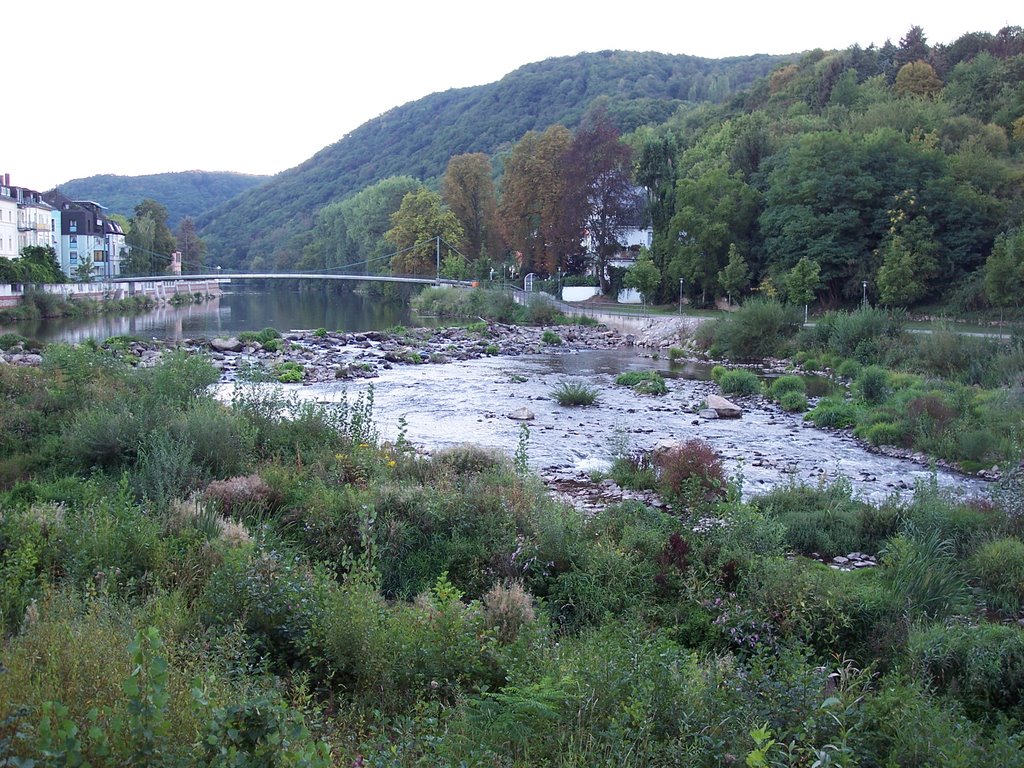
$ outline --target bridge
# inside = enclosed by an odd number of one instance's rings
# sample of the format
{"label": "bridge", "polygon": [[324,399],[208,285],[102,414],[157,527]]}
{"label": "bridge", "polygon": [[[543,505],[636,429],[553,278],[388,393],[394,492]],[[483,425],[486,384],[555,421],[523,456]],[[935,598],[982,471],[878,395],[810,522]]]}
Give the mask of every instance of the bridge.
{"label": "bridge", "polygon": [[364,275],[340,274],[321,272],[218,272],[213,273],[172,275],[163,274],[157,275],[121,277],[110,278],[108,282],[133,284],[134,283],[150,283],[163,281],[188,282],[230,281],[248,279],[279,280],[335,280],[370,282],[368,281],[469,287],[474,283],[470,281],[448,279],[435,276],[423,277],[416,276]]}

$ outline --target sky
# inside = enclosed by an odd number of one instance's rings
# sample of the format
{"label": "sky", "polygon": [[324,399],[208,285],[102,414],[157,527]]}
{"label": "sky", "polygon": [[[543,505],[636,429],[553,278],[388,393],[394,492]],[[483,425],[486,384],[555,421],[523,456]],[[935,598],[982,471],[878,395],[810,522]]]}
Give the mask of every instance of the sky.
{"label": "sky", "polygon": [[68,180],[99,174],[136,175],[191,170],[271,174],[296,166],[360,125],[394,107],[439,91],[493,82],[522,65],[557,56],[612,49],[662,52],[716,58],[764,53],[779,54],[899,41],[913,25],[922,26],[929,44],[952,42],[965,32],[995,32],[1003,26],[1024,24],[1024,18],[1011,18],[1012,2],[987,0],[961,2],[860,0],[854,3],[717,1],[525,0],[504,4],[450,0],[423,2],[368,0],[177,0],[173,3],[133,0],[48,0],[30,13],[20,11],[18,24],[0,26],[0,50],[4,63],[0,116],[0,173],[10,173],[12,184],[43,191]]}

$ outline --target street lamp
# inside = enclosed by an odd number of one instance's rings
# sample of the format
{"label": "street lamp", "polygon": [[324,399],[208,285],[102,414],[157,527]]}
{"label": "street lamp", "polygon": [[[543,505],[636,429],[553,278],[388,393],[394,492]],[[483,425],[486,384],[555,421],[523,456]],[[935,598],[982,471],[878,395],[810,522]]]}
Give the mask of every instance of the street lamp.
{"label": "street lamp", "polygon": [[867,308],[867,303],[866,290],[868,282],[867,280],[862,280],[862,291],[863,289],[862,298],[862,308]]}
{"label": "street lamp", "polygon": [[679,311],[680,317],[682,314],[683,294],[684,282],[684,278],[679,278]]}
{"label": "street lamp", "polygon": [[560,301],[562,297],[561,294],[561,287],[562,275],[560,267],[557,267],[557,297]]}

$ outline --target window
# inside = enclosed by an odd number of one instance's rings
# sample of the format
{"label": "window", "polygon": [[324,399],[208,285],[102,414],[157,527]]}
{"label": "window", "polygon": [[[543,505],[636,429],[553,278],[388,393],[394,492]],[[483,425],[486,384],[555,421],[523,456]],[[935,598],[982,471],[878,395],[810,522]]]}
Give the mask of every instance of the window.
{"label": "window", "polygon": [[70,235],[69,238],[69,245],[73,246],[77,246],[77,235]]}
{"label": "window", "polygon": [[69,232],[73,233],[77,232],[77,220],[73,219],[69,221]]}
{"label": "window", "polygon": [[77,251],[71,251],[69,255],[70,261],[72,264],[77,263],[78,258],[78,254]]}

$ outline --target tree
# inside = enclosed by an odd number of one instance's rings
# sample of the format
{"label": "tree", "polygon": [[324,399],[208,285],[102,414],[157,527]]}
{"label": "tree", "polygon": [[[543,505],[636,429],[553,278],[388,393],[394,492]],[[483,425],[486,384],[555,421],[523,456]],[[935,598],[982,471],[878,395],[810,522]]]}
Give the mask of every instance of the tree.
{"label": "tree", "polygon": [[683,178],[677,184],[676,213],[670,223],[670,232],[675,235],[675,257],[673,261],[679,276],[685,278],[688,293],[691,297],[716,295],[720,287],[718,275],[726,265],[732,245],[749,243],[752,237],[761,198],[756,190],[744,181],[740,172],[730,173],[726,167],[720,166],[707,171],[697,178]]}
{"label": "tree", "polygon": [[890,230],[880,249],[882,263],[877,276],[877,283],[881,300],[884,304],[906,306],[918,300],[927,293],[930,279],[937,270],[936,255],[939,247],[934,237],[934,228],[920,209],[915,195],[909,191],[898,196],[896,205],[890,212]]}
{"label": "tree", "polygon": [[15,283],[62,283],[67,282],[68,278],[62,271],[58,262],[56,251],[50,246],[40,246],[36,245],[23,247],[18,258],[9,260],[0,258],[0,281]]}
{"label": "tree", "polygon": [[894,57],[897,68],[914,61],[924,61],[929,58],[931,50],[928,44],[923,28],[915,25],[910,28],[904,37],[899,40],[900,45]]}
{"label": "tree", "polygon": [[625,287],[637,290],[640,294],[645,304],[653,297],[659,285],[661,278],[660,271],[654,263],[650,252],[646,248],[641,250],[637,260],[627,271],[624,280]]}
{"label": "tree", "polygon": [[155,200],[145,199],[135,207],[126,240],[129,250],[129,257],[122,265],[122,273],[137,275],[166,273],[171,261],[171,253],[176,250],[177,244],[175,237],[167,225],[168,215],[166,208]]}
{"label": "tree", "polygon": [[541,134],[530,130],[515,145],[505,165],[499,214],[506,242],[515,253],[523,274],[536,271],[546,275],[554,274],[560,266],[566,275],[578,273],[573,262],[581,254],[580,233],[576,225],[567,217],[562,205],[565,184],[563,170],[568,148],[573,139],[568,129],[561,125],[552,125]]}
{"label": "tree", "polygon": [[81,257],[78,265],[75,270],[75,279],[79,282],[89,282],[92,280],[93,272],[93,262],[90,256],[86,255],[86,256]]}
{"label": "tree", "polygon": [[900,96],[915,96],[933,98],[939,94],[943,87],[943,83],[931,65],[923,61],[915,61],[903,65],[898,71],[893,88],[895,93]]}
{"label": "tree", "polygon": [[475,153],[454,156],[450,159],[441,184],[442,198],[458,219],[465,233],[466,241],[464,245],[468,258],[475,260],[497,256],[501,249],[497,216],[497,204],[490,160],[486,154]]}
{"label": "tree", "polygon": [[984,282],[986,295],[992,304],[999,307],[1020,306],[1024,300],[1024,227],[999,235],[984,267]]}
{"label": "tree", "polygon": [[804,323],[808,321],[808,304],[814,300],[816,291],[821,285],[821,271],[818,263],[809,259],[805,256],[801,258],[785,276],[784,285],[787,298],[790,302],[804,305]]}
{"label": "tree", "polygon": [[749,285],[750,275],[748,265],[740,253],[735,243],[729,245],[728,258],[726,265],[718,274],[718,282],[726,292],[730,306],[732,294],[738,295]]}
{"label": "tree", "polygon": [[197,234],[192,217],[186,216],[182,220],[179,226],[176,238],[177,242],[177,249],[182,255],[182,268],[184,273],[198,273],[202,271],[205,262],[206,250],[206,244]]}
{"label": "tree", "polygon": [[620,249],[619,239],[625,231],[640,224],[642,215],[642,199],[632,180],[631,165],[632,152],[629,146],[620,141],[619,134],[604,109],[598,109],[589,115],[576,133],[566,157],[566,182],[564,190],[563,207],[570,220],[576,223],[576,236],[579,241],[586,233],[592,248],[591,258],[596,269],[602,292],[608,291],[607,261]]}
{"label": "tree", "polygon": [[447,254],[448,249],[463,241],[464,233],[454,213],[445,207],[439,194],[422,187],[419,191],[406,193],[399,210],[391,216],[392,227],[385,235],[388,242],[398,251],[391,260],[392,274],[422,276],[435,274],[439,269],[437,261],[439,247],[441,254]]}

